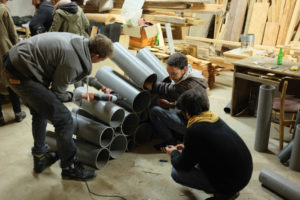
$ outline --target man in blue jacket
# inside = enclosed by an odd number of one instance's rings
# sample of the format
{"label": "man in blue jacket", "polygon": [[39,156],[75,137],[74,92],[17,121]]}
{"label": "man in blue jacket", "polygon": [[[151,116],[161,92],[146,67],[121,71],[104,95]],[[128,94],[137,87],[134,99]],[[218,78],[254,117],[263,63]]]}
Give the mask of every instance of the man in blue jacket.
{"label": "man in blue jacket", "polygon": [[30,30],[32,36],[36,35],[36,34],[48,31],[51,26],[53,19],[53,11],[54,7],[52,4],[51,0],[32,0],[32,4],[36,7],[36,11],[35,14],[30,22],[29,26]]}
{"label": "man in blue jacket", "polygon": [[[9,52],[5,54],[3,60],[6,71],[5,74],[8,86],[17,94],[29,108],[32,116],[32,130],[34,141],[32,152],[34,160],[34,172],[40,173],[59,159],[61,160],[62,174],[62,179],[87,180],[95,177],[94,171],[85,169],[78,163],[76,156],[76,147],[72,138],[74,129],[71,114],[63,102],[67,102],[72,100],[72,93],[66,91],[69,84],[73,84],[91,73],[92,68],[92,64],[103,60],[113,55],[113,46],[111,40],[103,35],[98,35],[90,39],[70,33],[62,33],[52,32],[37,35],[21,42],[11,48]],[[45,143],[46,129],[48,119],[54,125],[57,141],[57,154],[49,152],[48,145]]]}

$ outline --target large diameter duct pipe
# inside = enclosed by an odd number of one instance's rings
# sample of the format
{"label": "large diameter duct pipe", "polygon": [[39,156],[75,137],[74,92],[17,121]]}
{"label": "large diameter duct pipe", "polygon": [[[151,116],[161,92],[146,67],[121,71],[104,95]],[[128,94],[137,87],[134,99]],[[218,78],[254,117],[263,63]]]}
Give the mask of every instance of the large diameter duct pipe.
{"label": "large diameter duct pipe", "polygon": [[125,114],[123,109],[120,107],[110,102],[100,101],[96,101],[90,102],[85,99],[83,99],[76,101],[76,99],[81,99],[76,97],[81,96],[82,93],[86,93],[86,89],[82,87],[79,87],[74,90],[75,101],[74,103],[87,111],[92,114],[99,119],[112,127],[117,127],[122,123]]}
{"label": "large diameter duct pipe", "polygon": [[120,44],[120,43],[117,42],[113,43],[114,49],[114,56],[110,59],[113,61],[131,78],[135,83],[137,83],[140,88],[144,88],[144,83],[147,82],[155,82],[157,78],[157,75],[146,65],[143,62],[133,55],[125,48]]}
{"label": "large diameter duct pipe", "polygon": [[128,152],[132,150],[135,146],[135,144],[133,136],[129,136],[128,138],[127,136],[127,145],[126,152]]}
{"label": "large diameter duct pipe", "polygon": [[[99,169],[106,165],[109,159],[110,155],[110,151],[106,148],[100,148],[96,146],[89,144],[79,140],[75,140],[75,143],[77,147],[77,151],[76,156],[78,157],[78,161],[82,163],[90,166],[94,168]],[[54,132],[48,131],[47,132],[46,137],[46,141],[52,150],[56,151],[57,149],[56,136]]]}
{"label": "large diameter duct pipe", "polygon": [[107,87],[112,89],[115,91],[124,98],[125,98],[126,103],[127,101],[131,106],[132,110],[136,112],[139,112],[143,110],[149,105],[150,101],[150,96],[149,92],[145,91],[140,91],[127,79],[123,76],[115,71],[110,67],[106,66],[105,66],[101,68],[100,68],[96,74],[96,78],[99,79],[97,80]]}
{"label": "large diameter duct pipe", "polygon": [[136,57],[140,59],[142,61],[149,67],[157,74],[157,80],[162,82],[168,80],[169,80],[169,75],[166,69],[166,68],[160,60],[148,49],[147,48],[143,48],[137,53]]}
{"label": "large diameter duct pipe", "polygon": [[295,137],[293,141],[294,141],[293,147],[292,150],[291,157],[289,165],[289,168],[296,171],[300,171],[300,124],[299,124],[294,128],[296,128]]}
{"label": "large diameter duct pipe", "polygon": [[110,152],[110,157],[114,159],[118,158],[119,157],[126,151],[127,145],[127,139],[125,135],[121,134],[115,134],[115,135],[111,143],[109,148]]}
{"label": "large diameter duct pipe", "polygon": [[135,134],[134,140],[136,144],[141,145],[146,143],[150,141],[151,140],[152,132],[152,127],[150,123],[141,123],[137,128]]}
{"label": "large diameter duct pipe", "polygon": [[266,187],[270,189],[274,192],[278,194],[288,200],[293,200],[300,199],[300,186],[277,174],[267,169],[263,169],[260,174],[259,177],[259,181]]}
{"label": "large diameter duct pipe", "polygon": [[264,152],[268,150],[269,136],[270,132],[271,118],[272,111],[273,93],[275,89],[275,87],[274,86],[266,85],[261,85],[259,91],[258,106],[257,113],[257,119],[256,132],[254,148],[255,150],[260,152]]}
{"label": "large diameter duct pipe", "polygon": [[123,121],[121,125],[121,133],[127,136],[129,135],[133,135],[134,134],[137,127],[139,123],[139,119],[137,115],[136,114],[125,111],[125,116]]}
{"label": "large diameter duct pipe", "polygon": [[107,126],[98,122],[96,122],[92,120],[78,114],[72,112],[73,121],[75,121],[78,129],[77,136],[95,145],[97,145],[103,147],[103,148],[109,146],[113,138],[114,132],[113,128]]}
{"label": "large diameter duct pipe", "polygon": [[290,158],[293,147],[294,140],[290,141],[288,145],[283,148],[277,155],[277,156],[280,160],[281,163],[286,163]]}

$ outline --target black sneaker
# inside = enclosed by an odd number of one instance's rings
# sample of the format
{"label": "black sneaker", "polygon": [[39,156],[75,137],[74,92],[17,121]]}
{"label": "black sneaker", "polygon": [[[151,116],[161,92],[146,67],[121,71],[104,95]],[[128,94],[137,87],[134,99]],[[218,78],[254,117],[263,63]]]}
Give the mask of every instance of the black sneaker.
{"label": "black sneaker", "polygon": [[85,181],[90,180],[96,177],[95,171],[93,170],[85,169],[77,160],[68,167],[64,168],[62,168],[62,171],[61,176],[62,174],[62,179],[68,180],[72,180]]}
{"label": "black sneaker", "polygon": [[22,112],[15,113],[15,118],[16,122],[20,122],[26,117],[26,113],[24,111],[20,111]]}
{"label": "black sneaker", "polygon": [[48,153],[40,155],[33,155],[34,159],[34,170],[36,173],[40,173],[53,164],[58,160],[58,156],[57,156],[56,152],[48,152]]}

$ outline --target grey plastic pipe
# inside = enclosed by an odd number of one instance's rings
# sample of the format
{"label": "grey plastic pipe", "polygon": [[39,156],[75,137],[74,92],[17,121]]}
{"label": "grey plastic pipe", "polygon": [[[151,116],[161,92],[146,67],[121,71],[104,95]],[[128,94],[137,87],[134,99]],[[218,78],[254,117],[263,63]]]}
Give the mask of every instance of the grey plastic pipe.
{"label": "grey plastic pipe", "polygon": [[105,148],[103,147],[108,147],[111,142],[113,138],[114,132],[113,128],[107,126],[98,122],[93,121],[93,120],[72,112],[73,122],[75,121],[77,129],[78,129],[77,134],[78,137],[83,139],[93,144]]}
{"label": "grey plastic pipe", "polygon": [[135,113],[131,113],[127,111],[125,111],[125,116],[123,121],[121,125],[121,133],[127,136],[129,135],[133,135],[134,134],[137,127],[139,123],[139,119],[138,117]]}
{"label": "grey plastic pipe", "polygon": [[[108,161],[110,156],[110,151],[106,148],[100,148],[96,146],[83,142],[84,141],[75,140],[75,143],[77,147],[77,152],[76,154],[78,158],[79,162],[90,166],[94,168],[99,169],[106,165]],[[57,150],[57,146],[55,133],[51,131],[47,131],[46,137],[46,141],[50,148],[55,151]]]}
{"label": "grey plastic pipe", "polygon": [[[96,101],[90,102],[85,99],[82,99],[78,101],[74,101],[74,103],[87,111],[102,121],[106,124],[112,127],[117,127],[122,123],[125,114],[123,109],[120,107],[116,105],[111,102],[101,101]],[[75,100],[80,98],[76,98],[77,96],[81,96],[82,93],[86,93],[86,89],[82,87],[79,87],[74,90],[74,94]]]}
{"label": "grey plastic pipe", "polygon": [[292,150],[291,157],[289,165],[289,168],[295,171],[300,171],[300,125],[299,123],[296,127],[295,137],[293,141],[294,141],[293,147]]}
{"label": "grey plastic pipe", "polygon": [[290,159],[291,155],[291,154],[293,147],[294,140],[290,141],[288,145],[283,148],[277,155],[277,156],[280,160],[281,163],[285,163]]}
{"label": "grey plastic pipe", "polygon": [[263,185],[288,200],[295,200],[300,199],[300,186],[293,182],[279,175],[268,169],[265,169],[265,168],[260,172],[259,179],[259,180],[262,184]]}
{"label": "grey plastic pipe", "polygon": [[114,50],[114,56],[110,59],[113,61],[125,72],[127,76],[135,82],[140,88],[144,88],[144,83],[147,82],[154,82],[157,80],[157,76],[151,69],[135,56],[131,53],[119,43],[115,42],[114,44],[113,42]]}
{"label": "grey plastic pipe", "polygon": [[268,149],[269,138],[271,121],[272,108],[273,98],[273,93],[275,89],[275,87],[274,86],[266,85],[261,85],[259,91],[258,104],[257,115],[256,132],[254,148],[256,151],[263,152],[267,151]]}
{"label": "grey plastic pipe", "polygon": [[133,136],[129,136],[128,138],[127,136],[127,143],[126,152],[128,152],[132,150],[135,146],[135,144]]}
{"label": "grey plastic pipe", "polygon": [[[279,155],[277,155],[280,160],[281,163],[285,163],[290,159],[294,143],[294,140],[292,140],[292,142],[291,140],[287,146],[283,148],[284,149],[277,154]],[[297,128],[297,125],[300,124],[300,110],[298,110],[294,126],[293,134],[293,138],[295,137],[295,133]]]}
{"label": "grey plastic pipe", "polygon": [[134,140],[136,144],[141,145],[146,143],[150,141],[151,140],[152,132],[152,127],[150,123],[141,123],[137,128],[135,134]]}
{"label": "grey plastic pipe", "polygon": [[150,103],[150,95],[148,91],[141,91],[133,85],[130,81],[120,74],[115,71],[110,67],[106,66],[104,66],[99,69],[96,74],[96,78],[99,79],[97,80],[107,87],[112,89],[115,91],[124,98],[125,98],[125,101],[129,103],[133,111],[138,112],[139,112],[145,109]]}
{"label": "grey plastic pipe", "polygon": [[144,122],[149,121],[149,109],[148,108],[143,111],[139,113],[137,113],[140,120],[140,122]]}
{"label": "grey plastic pipe", "polygon": [[168,72],[167,72],[166,68],[162,62],[148,49],[146,48],[142,48],[144,49],[139,50],[136,56],[138,58],[142,61],[149,67],[157,74],[157,80],[162,82],[168,80],[169,76]]}
{"label": "grey plastic pipe", "polygon": [[231,101],[227,102],[229,103],[224,107],[224,111],[227,115],[228,114],[231,112]]}
{"label": "grey plastic pipe", "polygon": [[127,140],[126,136],[120,133],[116,133],[109,147],[110,153],[110,157],[114,159],[118,158],[119,157],[126,151],[127,145]]}

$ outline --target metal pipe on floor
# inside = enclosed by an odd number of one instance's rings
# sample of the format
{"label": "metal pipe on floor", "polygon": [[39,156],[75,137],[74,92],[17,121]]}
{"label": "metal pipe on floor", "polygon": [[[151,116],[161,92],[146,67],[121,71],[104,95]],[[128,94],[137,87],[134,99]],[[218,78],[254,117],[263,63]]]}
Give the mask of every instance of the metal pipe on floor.
{"label": "metal pipe on floor", "polygon": [[[77,147],[77,151],[76,156],[78,157],[78,161],[81,163],[88,165],[97,169],[99,169],[106,165],[109,159],[110,155],[110,151],[106,148],[101,148],[84,142],[79,140],[74,141]],[[56,137],[55,133],[51,131],[47,131],[46,138],[46,142],[50,147],[52,150],[56,151],[57,149]]]}
{"label": "metal pipe on floor", "polygon": [[142,48],[144,49],[139,50],[136,56],[138,58],[143,62],[157,74],[157,80],[162,82],[165,81],[169,80],[169,75],[166,69],[166,68],[162,62],[147,48]]}
{"label": "metal pipe on floor", "polygon": [[120,133],[116,133],[109,147],[110,153],[110,157],[114,159],[118,158],[119,157],[126,151],[127,145],[127,140],[126,136]]}
{"label": "metal pipe on floor", "polygon": [[157,79],[157,75],[145,64],[124,47],[120,44],[120,43],[117,42],[113,43],[114,49],[114,54],[111,60],[117,64],[126,74],[131,79],[141,88],[144,88],[144,83],[147,82],[155,82]]}
{"label": "metal pipe on floor", "polygon": [[125,98],[125,101],[129,103],[133,111],[138,112],[142,111],[143,110],[149,105],[150,101],[150,95],[148,91],[141,91],[133,85],[130,81],[120,74],[115,71],[110,67],[106,66],[104,66],[99,69],[96,74],[96,78],[99,79],[97,80],[107,87],[112,89],[115,91],[124,98]]}
{"label": "metal pipe on floor", "polygon": [[258,106],[257,111],[257,115],[256,132],[254,148],[255,150],[260,152],[264,152],[268,150],[269,137],[270,131],[271,119],[273,100],[273,93],[275,89],[275,87],[274,86],[266,85],[261,85],[259,91]]}
{"label": "metal pipe on floor", "polygon": [[268,169],[264,168],[260,173],[259,176],[259,180],[262,184],[264,186],[270,189],[281,196],[288,200],[293,200],[300,199],[300,186],[293,182],[292,182],[289,180]]}
{"label": "metal pipe on floor", "polygon": [[280,160],[281,163],[285,163],[290,159],[292,150],[293,149],[293,145],[294,141],[292,141],[294,140],[290,141],[288,145],[283,148],[277,155],[277,156]]}
{"label": "metal pipe on floor", "polygon": [[[102,101],[96,101],[90,102],[85,99],[80,99],[82,100],[74,101],[74,103],[87,111],[108,125],[112,127],[117,127],[122,123],[125,114],[123,109],[120,107],[110,102]],[[82,87],[79,87],[74,90],[74,94],[75,100],[80,98],[75,98],[82,95],[82,93],[87,93],[86,89]]]}
{"label": "metal pipe on floor", "polygon": [[134,140],[136,144],[141,145],[146,143],[150,141],[151,140],[152,132],[152,128],[151,124],[146,122],[147,123],[143,123],[139,124],[139,125],[136,130]]}
{"label": "metal pipe on floor", "polygon": [[72,112],[73,122],[74,120],[78,129],[77,134],[78,138],[80,138],[85,140],[93,144],[104,148],[109,146],[112,140],[114,133],[114,129],[105,125],[87,118],[78,114]]}
{"label": "metal pipe on floor", "polygon": [[289,166],[289,168],[295,171],[300,171],[300,125],[299,123],[296,127],[295,137],[293,141],[295,141],[294,142],[291,155]]}
{"label": "metal pipe on floor", "polygon": [[125,116],[123,121],[121,125],[121,133],[127,136],[129,135],[133,135],[134,134],[137,127],[139,123],[139,119],[138,117],[135,113],[131,113],[127,111],[125,111]]}

